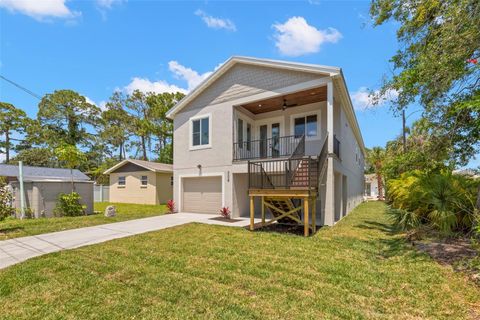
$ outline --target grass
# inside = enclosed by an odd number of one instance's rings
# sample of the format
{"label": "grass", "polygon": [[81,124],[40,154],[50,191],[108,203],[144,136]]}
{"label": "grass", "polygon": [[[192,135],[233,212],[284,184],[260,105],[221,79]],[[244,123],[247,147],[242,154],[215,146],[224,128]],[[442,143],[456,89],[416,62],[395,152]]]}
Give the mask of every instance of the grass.
{"label": "grass", "polygon": [[[12,218],[8,218],[0,223],[0,240],[4,240],[14,238],[64,230],[122,221],[164,214],[165,210],[165,205],[143,205],[115,203],[104,203],[95,203],[94,208],[95,211],[100,211],[100,213],[87,216],[50,218],[32,219],[21,220]],[[108,218],[103,215],[106,206],[111,204],[115,205],[117,210],[117,216]]]}
{"label": "grass", "polygon": [[467,281],[466,277],[438,264],[403,241],[403,237],[392,230],[383,203],[370,202],[363,204],[334,227],[321,229],[315,236],[307,238],[285,234],[262,232],[250,232],[244,229],[197,224],[190,224],[36,258],[0,271],[0,319],[27,319],[116,319],[123,318],[158,319],[346,319],[476,319],[480,316],[480,289]]}

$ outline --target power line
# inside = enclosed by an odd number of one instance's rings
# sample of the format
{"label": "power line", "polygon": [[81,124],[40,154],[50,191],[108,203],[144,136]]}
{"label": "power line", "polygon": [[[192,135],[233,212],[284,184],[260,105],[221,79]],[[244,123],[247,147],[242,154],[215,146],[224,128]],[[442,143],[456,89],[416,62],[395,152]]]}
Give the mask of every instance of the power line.
{"label": "power line", "polygon": [[42,97],[36,94],[30,90],[11,80],[1,75],[0,74],[0,78],[4,80],[17,87],[28,94],[38,99],[38,100],[42,100]]}

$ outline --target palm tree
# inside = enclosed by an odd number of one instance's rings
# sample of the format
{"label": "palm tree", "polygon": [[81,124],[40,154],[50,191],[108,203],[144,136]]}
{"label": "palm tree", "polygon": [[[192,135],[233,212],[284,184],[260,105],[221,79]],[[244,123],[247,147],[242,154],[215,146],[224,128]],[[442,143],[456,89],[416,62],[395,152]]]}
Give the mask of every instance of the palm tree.
{"label": "palm tree", "polygon": [[373,168],[377,178],[378,190],[378,197],[379,201],[384,199],[383,194],[383,188],[382,169],[382,165],[384,161],[385,157],[385,151],[383,148],[379,147],[374,147],[370,150],[368,150],[367,155],[367,160],[368,162]]}

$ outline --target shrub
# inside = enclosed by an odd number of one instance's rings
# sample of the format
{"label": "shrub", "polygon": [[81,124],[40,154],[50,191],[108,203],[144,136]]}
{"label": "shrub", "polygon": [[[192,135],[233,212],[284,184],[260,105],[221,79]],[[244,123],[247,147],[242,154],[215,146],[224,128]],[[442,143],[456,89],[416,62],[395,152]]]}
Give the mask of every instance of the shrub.
{"label": "shrub", "polygon": [[176,206],[174,201],[173,200],[169,200],[166,205],[167,208],[167,212],[170,213],[175,213],[176,211]]}
{"label": "shrub", "polygon": [[58,198],[54,212],[56,216],[77,216],[84,215],[86,207],[80,203],[81,198],[79,194],[74,192],[67,194],[61,193]]}
{"label": "shrub", "polygon": [[224,207],[220,209],[220,212],[221,216],[225,218],[225,219],[229,219],[231,218],[230,214],[231,216],[231,212],[229,208],[230,207]]}
{"label": "shrub", "polygon": [[443,172],[432,174],[427,174],[416,171],[402,174],[398,179],[390,180],[388,184],[389,200],[392,208],[397,209],[391,211],[395,224],[403,230],[417,227],[422,224],[427,225],[445,234],[450,234],[454,232],[469,232],[473,230],[475,222],[476,211],[475,207],[476,189],[479,182],[473,179],[448,172]]}
{"label": "shrub", "polygon": [[14,208],[12,206],[12,195],[8,189],[7,190],[7,185],[3,177],[0,177],[0,221],[4,220],[5,218],[14,214],[15,212]]}

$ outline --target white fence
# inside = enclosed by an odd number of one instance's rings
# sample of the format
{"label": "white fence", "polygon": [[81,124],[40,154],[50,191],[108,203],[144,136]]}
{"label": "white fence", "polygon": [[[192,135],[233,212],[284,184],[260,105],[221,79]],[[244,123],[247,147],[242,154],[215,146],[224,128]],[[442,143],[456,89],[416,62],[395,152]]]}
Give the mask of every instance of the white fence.
{"label": "white fence", "polygon": [[94,185],[94,202],[109,202],[109,186],[98,185]]}

